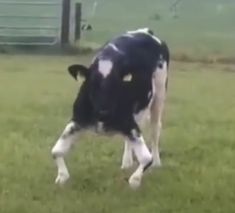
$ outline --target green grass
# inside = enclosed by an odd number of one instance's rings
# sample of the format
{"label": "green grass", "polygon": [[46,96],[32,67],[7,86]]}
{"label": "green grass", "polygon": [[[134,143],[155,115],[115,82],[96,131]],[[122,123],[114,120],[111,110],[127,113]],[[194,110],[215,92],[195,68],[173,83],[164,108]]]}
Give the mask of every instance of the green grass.
{"label": "green grass", "polygon": [[234,67],[226,65],[179,64],[174,62],[171,67],[168,95],[161,146],[163,167],[146,173],[142,187],[136,191],[132,191],[124,179],[130,175],[131,171],[121,172],[120,167],[123,145],[121,137],[99,137],[89,134],[81,137],[80,142],[67,158],[67,162],[71,173],[71,180],[62,188],[54,185],[54,179],[56,175],[56,169],[50,154],[50,150],[63,129],[71,114],[71,107],[79,86],[65,71],[68,65],[76,61],[87,63],[91,57],[37,56],[1,55],[0,64],[0,133],[1,137],[0,160],[0,213],[13,213],[17,212],[28,213],[71,213],[75,212],[92,213],[118,213],[122,212],[135,213],[153,213],[157,212],[168,213],[200,213],[204,212],[223,213],[233,213],[235,206],[234,202],[235,196],[234,188],[235,184],[234,154],[235,150],[234,132],[235,128],[235,100],[233,96],[235,76]]}

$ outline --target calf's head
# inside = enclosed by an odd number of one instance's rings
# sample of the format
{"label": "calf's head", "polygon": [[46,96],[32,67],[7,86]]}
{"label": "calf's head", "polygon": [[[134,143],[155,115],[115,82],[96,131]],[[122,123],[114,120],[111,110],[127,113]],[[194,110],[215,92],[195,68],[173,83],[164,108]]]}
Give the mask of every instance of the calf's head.
{"label": "calf's head", "polygon": [[115,68],[111,60],[97,60],[88,68],[82,65],[73,65],[68,68],[70,74],[76,79],[78,74],[86,79],[82,84],[87,84],[89,98],[93,108],[98,120],[103,121],[107,119],[112,116],[118,103],[119,98],[122,85],[122,79],[119,73]]}

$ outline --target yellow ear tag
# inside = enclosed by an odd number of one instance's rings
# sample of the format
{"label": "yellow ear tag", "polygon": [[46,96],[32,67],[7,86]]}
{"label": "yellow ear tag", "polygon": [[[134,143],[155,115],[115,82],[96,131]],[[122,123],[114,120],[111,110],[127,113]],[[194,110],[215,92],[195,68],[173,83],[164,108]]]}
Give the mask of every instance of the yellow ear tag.
{"label": "yellow ear tag", "polygon": [[128,82],[130,82],[132,80],[132,76],[133,75],[129,74],[125,76],[124,75],[123,81]]}

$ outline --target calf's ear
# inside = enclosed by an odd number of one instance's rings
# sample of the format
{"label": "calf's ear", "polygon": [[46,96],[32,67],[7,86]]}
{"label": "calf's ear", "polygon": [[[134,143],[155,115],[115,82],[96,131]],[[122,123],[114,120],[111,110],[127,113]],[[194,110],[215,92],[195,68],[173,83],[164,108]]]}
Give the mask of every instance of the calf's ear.
{"label": "calf's ear", "polygon": [[88,68],[83,65],[77,64],[73,64],[75,65],[72,65],[68,67],[68,71],[72,77],[76,80],[77,80],[77,76],[78,74],[83,77],[86,78],[87,78],[89,70],[88,69]]}

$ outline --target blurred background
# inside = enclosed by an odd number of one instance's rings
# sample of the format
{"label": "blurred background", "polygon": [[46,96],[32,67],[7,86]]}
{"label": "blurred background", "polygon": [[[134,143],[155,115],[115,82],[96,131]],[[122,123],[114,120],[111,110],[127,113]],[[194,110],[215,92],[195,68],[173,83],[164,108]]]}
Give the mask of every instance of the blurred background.
{"label": "blurred background", "polygon": [[235,27],[234,23],[235,17],[235,4],[234,0],[152,0],[145,1],[141,0],[88,0],[81,1],[78,9],[76,5],[77,1],[73,0],[52,0],[48,1],[42,0],[0,0],[0,44],[22,44],[53,45],[61,42],[61,33],[67,33],[62,31],[69,31],[70,44],[73,46],[95,49],[114,36],[122,33],[128,30],[143,27],[148,27],[154,30],[155,34],[168,42],[171,47],[174,57],[189,60],[193,58],[204,60],[207,58],[210,60],[234,60],[235,54]]}

